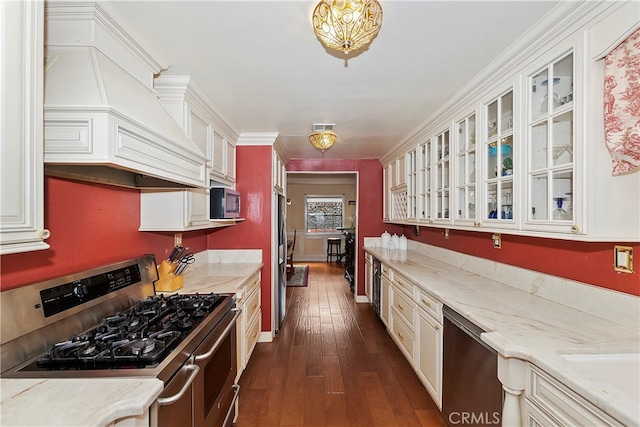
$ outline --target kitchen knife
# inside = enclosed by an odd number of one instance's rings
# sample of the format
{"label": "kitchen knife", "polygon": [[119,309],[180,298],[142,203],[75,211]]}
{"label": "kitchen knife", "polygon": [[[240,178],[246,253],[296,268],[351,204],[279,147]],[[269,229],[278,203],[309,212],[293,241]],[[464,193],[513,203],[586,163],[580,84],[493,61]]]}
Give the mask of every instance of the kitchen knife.
{"label": "kitchen knife", "polygon": [[181,247],[181,250],[172,262],[178,263],[179,261],[189,249],[189,247]]}
{"label": "kitchen knife", "polygon": [[168,262],[173,262],[176,258],[179,252],[182,248],[182,245],[178,245],[174,247],[168,259],[170,261]]}

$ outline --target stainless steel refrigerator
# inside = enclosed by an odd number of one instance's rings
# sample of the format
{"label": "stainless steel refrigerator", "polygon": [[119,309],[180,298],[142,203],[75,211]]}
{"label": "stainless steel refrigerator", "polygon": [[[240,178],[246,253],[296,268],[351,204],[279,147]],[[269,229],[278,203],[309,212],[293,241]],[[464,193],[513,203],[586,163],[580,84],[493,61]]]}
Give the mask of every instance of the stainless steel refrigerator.
{"label": "stainless steel refrigerator", "polygon": [[285,318],[286,310],[286,259],[287,243],[286,220],[286,206],[284,196],[276,194],[277,212],[277,218],[276,216],[277,226],[278,253],[276,269],[277,275],[277,285],[275,302],[277,306],[273,308],[277,314],[275,332],[279,333]]}

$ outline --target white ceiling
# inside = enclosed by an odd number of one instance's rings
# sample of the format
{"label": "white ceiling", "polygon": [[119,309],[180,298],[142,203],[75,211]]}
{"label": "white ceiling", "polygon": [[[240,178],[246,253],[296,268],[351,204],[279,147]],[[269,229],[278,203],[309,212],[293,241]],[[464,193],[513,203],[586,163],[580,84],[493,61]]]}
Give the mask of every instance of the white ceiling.
{"label": "white ceiling", "polygon": [[146,40],[171,66],[164,74],[190,75],[207,93],[234,128],[241,132],[278,132],[289,158],[319,158],[323,155],[311,147],[307,138],[313,123],[335,123],[339,142],[324,154],[324,158],[379,158],[418,129],[435,110],[554,6],[556,1],[417,1],[379,0],[384,11],[382,29],[369,47],[346,56],[326,49],[315,36],[311,27],[311,15],[317,1],[296,0],[284,1],[157,1],[128,1],[114,3]]}

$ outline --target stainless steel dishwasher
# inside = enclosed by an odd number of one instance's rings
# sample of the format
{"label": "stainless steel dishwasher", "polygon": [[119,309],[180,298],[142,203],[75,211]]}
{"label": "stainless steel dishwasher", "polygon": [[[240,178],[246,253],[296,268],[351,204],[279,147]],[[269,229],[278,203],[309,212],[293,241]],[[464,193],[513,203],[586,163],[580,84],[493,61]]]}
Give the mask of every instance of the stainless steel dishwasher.
{"label": "stainless steel dishwasher", "polygon": [[502,386],[497,376],[497,353],[480,339],[480,335],[483,330],[447,306],[443,306],[444,320],[443,357],[443,395],[442,412],[445,422],[450,426],[492,426],[501,425],[503,396]]}

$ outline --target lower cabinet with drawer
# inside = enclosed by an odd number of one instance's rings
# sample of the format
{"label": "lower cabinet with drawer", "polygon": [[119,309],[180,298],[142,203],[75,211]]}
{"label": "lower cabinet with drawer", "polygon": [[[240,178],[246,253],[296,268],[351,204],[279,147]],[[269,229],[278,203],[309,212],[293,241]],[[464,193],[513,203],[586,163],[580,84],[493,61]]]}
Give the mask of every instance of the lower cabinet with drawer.
{"label": "lower cabinet with drawer", "polygon": [[257,342],[261,329],[261,286],[260,273],[256,273],[243,285],[242,290],[239,294],[240,296],[236,301],[237,308],[243,310],[236,323],[237,331],[237,379],[239,379],[245,367],[246,367]]}
{"label": "lower cabinet with drawer", "polygon": [[[405,356],[412,365],[418,377],[438,407],[442,408],[443,320],[442,303],[419,286],[408,280],[394,270],[390,270],[388,280],[383,274],[382,279],[382,302],[381,317],[387,326],[392,337]],[[385,308],[385,295],[388,295],[389,307]]]}
{"label": "lower cabinet with drawer", "polygon": [[420,289],[417,294],[418,299],[417,304],[417,326],[416,331],[417,351],[415,363],[415,367],[416,373],[438,407],[442,410],[442,396],[443,334],[442,303]]}
{"label": "lower cabinet with drawer", "polygon": [[539,425],[550,426],[617,426],[622,425],[589,402],[533,364],[527,363],[524,406],[524,426],[535,426]]}

